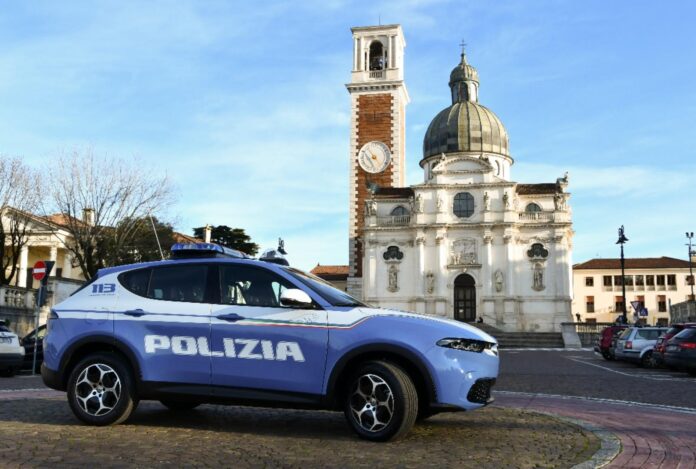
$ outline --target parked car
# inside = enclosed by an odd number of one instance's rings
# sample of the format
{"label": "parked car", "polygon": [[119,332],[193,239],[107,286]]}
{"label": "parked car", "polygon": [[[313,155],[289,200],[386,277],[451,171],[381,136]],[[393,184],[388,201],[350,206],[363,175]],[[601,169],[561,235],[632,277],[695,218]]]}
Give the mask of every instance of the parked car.
{"label": "parked car", "polygon": [[31,369],[34,364],[34,351],[36,346],[36,372],[40,372],[40,367],[43,360],[43,339],[46,333],[46,325],[41,325],[38,329],[38,343],[37,340],[37,329],[33,330],[23,338],[22,338],[20,342],[23,347],[25,352],[23,366],[24,369]]}
{"label": "parked car", "polygon": [[696,375],[696,327],[690,327],[684,329],[666,342],[664,358],[667,365],[680,369],[686,369],[691,375]]}
{"label": "parked car", "polygon": [[655,365],[653,358],[653,349],[659,336],[668,330],[668,328],[658,327],[631,327],[622,333],[617,342],[615,353],[615,357],[620,360],[630,361],[638,363],[643,366],[650,367]]}
{"label": "parked car", "polygon": [[605,328],[600,332],[594,346],[594,350],[602,355],[607,360],[614,360],[614,351],[612,347],[612,340],[620,334],[624,330],[629,327],[626,325],[613,325]]}
{"label": "parked car", "polygon": [[217,245],[203,243],[172,246],[173,259],[101,269],[88,284],[52,309],[47,325],[41,374],[46,386],[67,392],[68,402],[77,418],[90,425],[110,425],[125,421],[142,399],[158,400],[171,410],[189,410],[203,403],[313,408],[343,411],[350,427],[361,437],[373,441],[384,441],[406,435],[416,420],[439,412],[478,409],[492,402],[491,391],[499,371],[498,342],[482,330],[460,322],[368,306],[314,276],[262,256],[260,261]]}
{"label": "parked car", "polygon": [[659,337],[655,345],[653,353],[653,357],[658,365],[666,364],[665,363],[664,357],[666,342],[673,337],[686,328],[692,328],[696,327],[696,323],[677,323],[679,324],[674,324],[663,334]]}
{"label": "parked car", "polygon": [[15,372],[21,368],[24,358],[24,349],[19,342],[18,336],[8,328],[4,322],[0,322],[0,374],[7,376],[13,376]]}

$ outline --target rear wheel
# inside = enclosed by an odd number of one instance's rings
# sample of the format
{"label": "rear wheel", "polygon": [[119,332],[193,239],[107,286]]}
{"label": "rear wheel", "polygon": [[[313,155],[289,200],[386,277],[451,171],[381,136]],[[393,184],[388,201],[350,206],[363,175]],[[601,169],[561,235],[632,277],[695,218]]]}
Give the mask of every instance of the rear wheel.
{"label": "rear wheel", "polygon": [[657,363],[656,364],[655,358],[652,351],[649,351],[644,354],[641,358],[641,366],[648,368],[652,368],[656,367]]}
{"label": "rear wheel", "polygon": [[362,364],[348,382],[348,387],[345,398],[344,411],[346,418],[353,429],[360,437],[372,441],[385,441],[397,439],[406,435],[413,426],[418,414],[418,395],[413,382],[406,372],[396,365],[382,361],[373,361]]}
{"label": "rear wheel", "polygon": [[192,410],[202,404],[198,402],[177,401],[175,400],[170,400],[164,399],[166,400],[160,400],[161,405],[162,404],[170,410],[175,411],[185,411]]}
{"label": "rear wheel", "polygon": [[77,418],[90,425],[102,426],[122,423],[129,417],[138,404],[133,377],[129,366],[119,356],[109,353],[102,352],[89,355],[81,360],[73,369],[69,377],[67,393],[70,406]]}

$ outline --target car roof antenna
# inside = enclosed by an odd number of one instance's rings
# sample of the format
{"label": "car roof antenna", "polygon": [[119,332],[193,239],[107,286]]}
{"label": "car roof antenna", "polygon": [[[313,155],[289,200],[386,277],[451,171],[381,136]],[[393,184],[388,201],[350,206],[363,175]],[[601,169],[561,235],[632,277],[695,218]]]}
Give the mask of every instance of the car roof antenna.
{"label": "car roof antenna", "polygon": [[162,260],[165,260],[161,245],[155,226],[153,218],[151,212],[147,212],[150,219],[153,231],[161,257]]}

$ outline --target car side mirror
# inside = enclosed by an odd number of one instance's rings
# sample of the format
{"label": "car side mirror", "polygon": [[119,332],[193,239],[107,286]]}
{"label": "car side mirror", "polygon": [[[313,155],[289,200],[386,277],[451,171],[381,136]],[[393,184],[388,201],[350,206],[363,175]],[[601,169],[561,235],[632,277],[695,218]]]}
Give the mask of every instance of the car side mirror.
{"label": "car side mirror", "polygon": [[282,306],[303,309],[313,309],[313,304],[312,300],[308,294],[302,290],[298,289],[286,289],[281,292],[280,298],[280,302]]}

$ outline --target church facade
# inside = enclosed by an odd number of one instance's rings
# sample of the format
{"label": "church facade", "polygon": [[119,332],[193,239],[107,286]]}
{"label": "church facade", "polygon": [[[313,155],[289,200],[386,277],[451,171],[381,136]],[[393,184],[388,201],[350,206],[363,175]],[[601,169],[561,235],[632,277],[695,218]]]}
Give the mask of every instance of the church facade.
{"label": "church facade", "polygon": [[479,80],[477,70],[469,64],[464,53],[449,77],[450,105],[435,116],[423,138],[423,153],[420,165],[424,174],[422,183],[405,187],[405,107],[409,99],[403,79],[403,54],[406,43],[399,25],[353,28],[354,50],[352,81],[347,86],[351,96],[350,261],[347,290],[371,304],[471,322],[482,321],[505,331],[559,331],[561,322],[572,321],[572,228],[567,175],[548,183],[518,184],[511,177],[513,162],[505,127],[493,112],[479,103]]}

